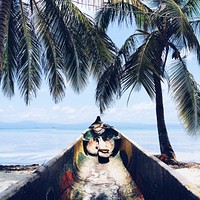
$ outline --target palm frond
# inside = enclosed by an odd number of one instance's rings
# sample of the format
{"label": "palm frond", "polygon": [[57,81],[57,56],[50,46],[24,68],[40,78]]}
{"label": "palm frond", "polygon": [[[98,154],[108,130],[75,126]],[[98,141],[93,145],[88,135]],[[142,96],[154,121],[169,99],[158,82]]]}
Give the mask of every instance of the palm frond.
{"label": "palm frond", "polygon": [[65,42],[68,46],[64,46],[65,55],[64,55],[67,59],[65,66],[65,69],[68,80],[74,90],[79,93],[80,91],[84,89],[86,85],[89,72],[89,68],[88,61],[89,60],[85,46],[85,38],[81,37],[81,36],[85,34],[84,29],[85,31],[87,26],[83,23],[88,21],[87,20],[85,16],[80,11],[71,1],[62,1],[60,6],[61,6],[60,13],[57,11],[58,14],[60,14],[60,19],[59,26],[61,34],[64,35],[66,31],[68,33]]}
{"label": "palm frond", "polygon": [[18,65],[19,65],[17,73],[18,75],[17,79],[21,95],[23,96],[26,103],[27,104],[29,104],[31,99],[36,96],[38,90],[41,84],[41,70],[39,62],[40,60],[40,52],[41,50],[38,38],[37,39],[33,25],[32,19],[30,16],[29,9],[29,5],[28,5],[24,3],[20,5],[20,11],[18,20],[18,24],[19,42],[20,48],[19,57],[19,61]]}
{"label": "palm frond", "polygon": [[199,0],[188,0],[186,4],[183,6],[182,11],[187,17],[191,17],[195,15],[199,14],[200,8],[200,4]]}
{"label": "palm frond", "polygon": [[[90,69],[94,76],[98,76],[107,65],[112,62],[113,53],[115,49],[114,45],[106,34],[98,31],[91,20],[86,17],[71,1],[51,1],[43,0],[36,7],[38,11],[38,29],[40,32],[41,37],[45,40],[46,46],[50,44],[52,53],[54,50],[55,60],[54,66],[59,65],[60,75],[63,74],[65,75],[68,82],[72,87],[78,93],[85,88]],[[63,92],[60,97],[64,95],[64,90],[59,90]],[[48,42],[51,41],[51,44]]]}
{"label": "palm frond", "polygon": [[18,12],[17,5],[13,3],[11,9],[11,14],[9,18],[8,27],[5,39],[4,59],[4,67],[2,77],[2,88],[4,95],[8,96],[10,99],[14,94],[14,82],[18,65],[17,66],[18,60],[18,55],[20,50],[19,45],[19,40],[18,36],[17,31],[16,31],[18,27],[17,26],[18,22],[17,20],[18,16]]}
{"label": "palm frond", "polygon": [[124,58],[126,62],[127,60],[130,56],[136,49],[136,45],[135,43],[137,42],[137,38],[135,37],[136,35],[134,34],[130,36],[126,39],[126,40],[123,45],[119,50],[119,54],[121,54],[125,57]]}
{"label": "palm frond", "polygon": [[47,79],[49,87],[50,94],[55,102],[56,103],[62,100],[65,96],[66,82],[64,78],[65,78],[65,59],[63,53],[61,49],[62,49],[59,45],[57,40],[56,35],[51,29],[51,27],[45,17],[46,7],[46,2],[44,1],[40,3],[42,4],[35,4],[35,1],[34,3],[35,13],[34,17],[35,21],[35,26],[39,35],[40,40],[42,44],[44,51],[42,55],[43,55],[43,60],[42,67],[44,71],[45,77]]}
{"label": "palm frond", "polygon": [[125,64],[125,65],[122,78],[122,84],[123,92],[124,92],[130,88],[132,87],[131,92],[134,90],[138,90],[143,86],[149,95],[151,99],[154,99],[155,95],[155,88],[153,74],[155,74],[159,77],[164,75],[162,70],[161,70],[163,63],[161,59],[163,48],[162,44],[157,39],[154,33],[150,35],[149,35],[146,40],[144,44],[143,44],[131,55],[129,59]]}
{"label": "palm frond", "polygon": [[200,16],[199,19],[194,20],[190,21],[190,23],[192,27],[198,38],[200,38],[199,36],[200,34]]}
{"label": "palm frond", "polygon": [[63,75],[62,65],[63,67],[62,58],[60,58],[61,53],[57,47],[53,45],[53,41],[51,37],[46,33],[46,39],[44,43],[44,48],[45,46],[46,50],[44,53],[46,55],[42,58],[44,59],[43,64],[43,68],[45,75],[46,79],[48,80],[49,90],[52,97],[55,102],[56,103],[62,100],[65,96],[65,90],[66,88],[65,83],[66,83],[64,79],[65,75],[64,73]]}
{"label": "palm frond", "polygon": [[[68,20],[68,25],[70,29],[73,33],[73,38],[75,46],[77,53],[80,58],[78,59],[82,59],[81,63],[86,63],[84,64],[88,66],[82,66],[86,69],[90,71],[94,77],[98,79],[107,66],[113,61],[114,55],[116,51],[116,48],[114,44],[108,36],[103,32],[97,29],[97,28],[92,20],[91,20],[87,17],[74,5],[70,2],[66,1],[68,2],[61,8],[63,8],[64,16],[66,20],[67,23]],[[89,72],[84,71],[86,72],[85,74]],[[66,14],[66,10],[68,11]],[[70,20],[69,18],[70,15]],[[78,84],[73,84],[76,85]]]}
{"label": "palm frond", "polygon": [[95,20],[97,24],[97,26],[101,28],[101,30],[106,31],[108,27],[109,24],[117,20],[119,25],[120,24],[124,21],[127,25],[131,25],[135,20],[139,27],[147,27],[149,26],[148,22],[149,22],[147,15],[152,12],[147,6],[140,1],[139,0],[135,1],[128,0],[126,1],[117,1],[113,0],[115,1],[109,1],[108,3],[104,4],[103,8],[96,14]]}
{"label": "palm frond", "polygon": [[85,51],[84,53],[84,48],[83,43],[76,43],[78,42],[74,40],[74,61],[73,65],[68,66],[67,73],[67,77],[68,75],[69,82],[74,90],[78,93],[80,93],[86,86],[89,73],[89,67],[88,63],[89,57],[88,59]]}
{"label": "palm frond", "polygon": [[88,34],[88,36],[90,36],[87,41],[87,46],[89,50],[88,55],[89,53],[90,61],[91,61],[90,66],[90,71],[92,74],[94,78],[98,80],[99,78],[107,67],[113,62],[114,62],[114,59],[117,53],[117,48],[110,38],[103,32],[95,28],[92,32],[92,29]]}
{"label": "palm frond", "polygon": [[[66,8],[65,14],[60,11],[60,4],[55,4],[59,2],[50,1],[42,0],[37,6],[36,4],[38,18],[37,23],[38,29],[40,33],[40,37],[45,41],[45,48],[48,48],[48,53],[52,53],[52,55],[47,55],[46,58],[49,59],[47,63],[50,64],[50,67],[46,67],[47,72],[46,73],[48,79],[51,76],[50,72],[56,74],[59,78],[54,79],[58,81],[56,85],[51,85],[53,84],[49,82],[50,91],[57,91],[52,94],[55,101],[63,98],[65,94],[65,85],[64,87],[65,78],[70,81],[70,83],[74,89],[78,92],[84,87],[86,83],[84,69],[86,73],[88,70],[86,59],[86,55],[84,51],[83,43],[77,43],[73,36],[74,33],[70,25],[71,21],[67,18],[71,18],[70,8]],[[55,86],[59,86],[56,90]],[[53,69],[50,68],[53,67]]]}
{"label": "palm frond", "polygon": [[[66,88],[65,83],[66,85],[64,78],[63,70],[61,70],[59,66],[55,65],[55,60],[54,62],[55,57],[52,56],[52,58],[48,58],[47,61],[49,61],[45,64],[46,66],[46,70],[45,70],[48,81],[50,93],[52,96],[55,103],[57,103],[62,100],[65,96],[65,90]],[[54,61],[52,63],[48,63],[52,60]],[[53,52],[49,52],[50,54]],[[50,49],[49,49],[47,50],[52,50]],[[48,51],[47,52],[48,54]]]}
{"label": "palm frond", "polygon": [[191,134],[195,134],[199,133],[200,127],[200,93],[199,86],[192,75],[186,68],[186,64],[183,60],[179,60],[175,62],[174,63],[171,68],[170,71],[172,94],[177,105],[178,109],[179,115],[187,131]]}
{"label": "palm frond", "polygon": [[127,38],[122,46],[119,50],[119,54],[122,54],[124,56],[125,62],[126,62],[131,55],[136,51],[138,45],[142,42],[144,42],[145,37],[148,37],[149,35],[149,33],[141,30],[137,30],[137,32],[136,33],[131,35]]}
{"label": "palm frond", "polygon": [[114,100],[114,96],[119,97],[121,94],[121,82],[120,84],[121,78],[121,63],[119,58],[117,57],[114,63],[104,72],[97,85],[96,92],[96,102],[98,105],[100,109],[100,112],[103,113],[111,104]]}
{"label": "palm frond", "polygon": [[54,45],[58,48],[61,54],[60,56],[63,60],[63,69],[67,68],[68,65],[72,65],[73,62],[75,62],[74,55],[73,43],[71,34],[68,26],[65,24],[64,19],[61,12],[60,11],[59,5],[57,5],[55,1],[49,0],[51,1],[43,0],[36,5],[38,9],[37,8],[38,21],[37,21],[39,26],[38,30],[40,31],[40,35],[45,37],[46,32],[52,39],[54,42],[53,46]]}
{"label": "palm frond", "polygon": [[0,77],[1,79],[1,75],[3,70],[4,60],[3,62],[4,58],[4,46],[5,48],[4,42],[6,35],[8,27],[10,15],[11,13],[10,14],[11,9],[11,5],[12,5],[10,0],[5,0],[1,2],[0,7],[0,31],[1,29],[0,34]]}
{"label": "palm frond", "polygon": [[180,8],[173,0],[168,0],[170,1],[165,1],[162,7],[164,8],[160,10],[160,14],[163,19],[167,20],[166,25],[166,34],[171,40],[174,44],[180,47],[183,47],[190,50],[192,49],[196,51],[198,60],[200,63],[200,46],[196,36],[193,29],[188,20],[181,9]]}

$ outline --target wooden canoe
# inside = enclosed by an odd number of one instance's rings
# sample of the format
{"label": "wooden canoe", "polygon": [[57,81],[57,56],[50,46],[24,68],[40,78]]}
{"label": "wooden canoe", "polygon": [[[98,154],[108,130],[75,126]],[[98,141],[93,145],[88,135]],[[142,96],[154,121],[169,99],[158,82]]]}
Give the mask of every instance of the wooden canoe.
{"label": "wooden canoe", "polygon": [[39,168],[27,178],[19,182],[15,185],[9,188],[0,194],[0,200],[54,200],[70,200],[68,199],[77,200],[91,200],[95,199],[100,200],[118,200],[122,199],[133,200],[196,200],[200,200],[200,190],[172,169],[156,158],[143,150],[143,149],[120,133],[112,127],[104,124],[100,121],[96,120],[72,146],[66,149],[47,163]]}

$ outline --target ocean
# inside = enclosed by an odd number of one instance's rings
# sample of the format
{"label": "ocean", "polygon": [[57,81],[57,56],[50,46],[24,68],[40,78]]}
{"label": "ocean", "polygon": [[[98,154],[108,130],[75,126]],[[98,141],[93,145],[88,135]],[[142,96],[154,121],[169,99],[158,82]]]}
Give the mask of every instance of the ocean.
{"label": "ocean", "polygon": [[[70,127],[69,129],[61,127],[61,128],[54,127],[50,128],[29,128],[0,128],[0,165],[14,165],[18,164],[22,165],[33,164],[44,164],[46,163],[64,149],[69,147],[80,137],[82,133],[87,127],[84,129],[79,129]],[[200,136],[190,136],[186,134],[184,130],[180,127],[168,127],[169,137],[172,145],[177,157],[177,160],[188,162],[200,162]],[[118,130],[131,140],[150,153],[155,154],[159,154],[159,148],[157,132],[154,126],[141,126],[133,128],[117,128]]]}

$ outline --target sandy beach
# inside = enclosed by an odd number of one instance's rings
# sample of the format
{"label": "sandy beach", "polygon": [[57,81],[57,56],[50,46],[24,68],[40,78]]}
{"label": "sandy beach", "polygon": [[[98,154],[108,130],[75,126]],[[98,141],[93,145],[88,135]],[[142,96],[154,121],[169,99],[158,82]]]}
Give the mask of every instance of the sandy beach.
{"label": "sandy beach", "polygon": [[25,166],[21,165],[2,166],[1,164],[0,169],[0,192],[2,192],[11,186],[15,184],[21,180],[28,177],[30,174],[34,173],[34,171],[40,166],[36,164],[33,165],[29,165]]}
{"label": "sandy beach", "polygon": [[9,171],[11,172],[5,171],[0,171],[0,192],[4,191],[5,190],[11,186],[15,184],[17,184],[17,182],[29,176],[32,172],[31,172],[27,170],[22,170],[24,171]]}
{"label": "sandy beach", "polygon": [[200,188],[200,168],[196,168],[195,167],[191,168],[185,168],[175,169],[175,170],[187,179],[192,183],[198,187]]}

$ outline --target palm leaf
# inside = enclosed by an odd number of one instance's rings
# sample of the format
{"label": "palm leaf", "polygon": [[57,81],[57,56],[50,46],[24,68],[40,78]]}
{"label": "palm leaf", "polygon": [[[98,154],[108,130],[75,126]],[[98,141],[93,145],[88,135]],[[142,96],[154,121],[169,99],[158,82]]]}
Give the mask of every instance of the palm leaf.
{"label": "palm leaf", "polygon": [[84,41],[80,36],[85,33],[84,32],[85,27],[82,25],[84,16],[78,9],[78,8],[68,1],[63,1],[61,8],[61,15],[59,24],[61,25],[60,30],[60,31],[62,35],[67,34],[64,32],[68,32],[67,37],[65,41],[65,44],[64,49],[60,50],[65,52],[64,56],[68,59],[65,65],[65,68],[68,80],[74,90],[79,93],[79,92],[85,88],[87,81],[89,71],[88,60],[89,60],[86,51],[84,51]]}
{"label": "palm leaf", "polygon": [[182,11],[187,17],[191,17],[195,15],[199,14],[200,9],[198,8],[200,8],[200,4],[199,0],[188,0],[186,4],[183,6]]}
{"label": "palm leaf", "polygon": [[200,46],[196,36],[193,31],[192,27],[181,9],[180,8],[173,0],[168,0],[170,1],[164,1],[163,7],[164,8],[160,10],[160,16],[167,20],[167,25],[165,31],[166,31],[166,35],[171,38],[171,41],[177,46],[183,47],[187,49],[192,50],[192,49],[196,51],[198,60],[200,64]]}
{"label": "palm leaf", "polygon": [[134,34],[130,36],[126,39],[126,40],[124,44],[119,50],[119,54],[121,54],[125,57],[124,58],[126,62],[127,60],[130,56],[135,50],[136,48],[136,44],[135,44],[137,40],[136,36],[135,38],[136,35]]}
{"label": "palm leaf", "polygon": [[[74,89],[78,93],[85,88],[87,81],[89,73],[90,65],[90,55],[93,47],[94,53],[96,49],[96,45],[94,45],[93,40],[94,35],[89,32],[90,29],[91,31],[94,27],[93,25],[87,17],[74,5],[69,1],[65,1],[62,7],[62,12],[66,23],[71,33],[71,38],[72,44],[74,51],[74,64],[69,65],[67,71],[69,78],[70,83]],[[88,39],[89,38],[90,42],[88,45]],[[95,55],[95,53],[92,54]],[[87,46],[90,45],[89,47]],[[100,44],[99,47],[101,46]]]}
{"label": "palm leaf", "polygon": [[200,93],[199,86],[194,79],[194,78],[191,73],[187,70],[185,62],[182,60],[181,60],[174,62],[174,63],[170,70],[171,83],[172,93],[173,96],[178,108],[179,115],[186,129],[190,134],[194,134],[199,133],[200,127]]}
{"label": "palm leaf", "polygon": [[131,90],[130,94],[131,94],[133,90],[138,90],[143,86],[149,95],[151,99],[154,99],[155,95],[155,88],[153,74],[155,74],[159,77],[161,76],[159,75],[164,75],[162,70],[161,69],[163,63],[162,62],[161,57],[163,49],[163,47],[155,35],[155,33],[149,35],[146,40],[144,44],[143,44],[131,55],[129,59],[125,64],[122,79],[123,86],[123,90],[124,92],[130,88],[131,88]]}
{"label": "palm leaf", "polygon": [[[49,77],[53,78],[52,74],[56,75],[60,78],[54,78],[58,81],[57,84],[52,84],[52,82],[49,82],[50,91],[56,91],[58,92],[51,93],[55,101],[60,100],[64,97],[65,93],[64,78],[67,78],[70,82],[75,90],[78,92],[84,87],[86,82],[85,78],[84,71],[88,71],[88,67],[86,64],[86,57],[84,52],[80,53],[83,48],[82,43],[77,43],[73,36],[73,30],[70,29],[69,20],[65,15],[71,16],[68,9],[65,10],[66,14],[64,15],[60,10],[60,5],[53,1],[48,1],[44,0],[40,2],[38,8],[38,20],[37,22],[38,30],[40,30],[40,36],[45,42],[45,47],[50,49],[46,52],[50,55],[45,56],[48,60],[48,66],[50,63],[50,66],[45,68],[47,77],[50,81]],[[51,55],[48,53],[53,53]],[[53,69],[50,68],[53,67]]]}
{"label": "palm leaf", "polygon": [[[65,96],[65,91],[66,87],[65,85],[66,81],[64,80],[65,74],[65,59],[57,40],[55,33],[51,30],[51,27],[50,22],[47,21],[45,16],[46,8],[46,2],[41,0],[40,4],[35,4],[35,1],[34,3],[35,13],[34,17],[35,21],[35,27],[37,28],[40,40],[44,49],[43,56],[43,60],[42,67],[44,71],[46,79],[47,79],[49,87],[50,93],[52,95],[53,99],[56,103],[62,100]],[[54,25],[53,23],[52,26]]]}
{"label": "palm leaf", "polygon": [[[68,46],[67,52],[70,48],[70,51],[65,53],[66,58],[68,59],[68,63],[66,63],[65,68],[65,69],[69,82],[74,90],[74,91],[78,93],[86,87],[87,80],[89,73],[89,66],[88,62],[89,58],[87,54],[87,51],[84,44],[84,40],[81,40],[80,35],[85,34],[79,29],[75,28],[69,23],[67,28],[69,29],[69,34],[67,39],[70,41],[70,46]],[[69,16],[71,16],[71,13],[68,13]],[[76,30],[78,31],[77,33]]]}
{"label": "palm leaf", "polygon": [[104,72],[102,76],[98,82],[96,89],[96,101],[100,109],[100,112],[103,113],[110,105],[113,100],[114,96],[115,96],[119,97],[121,94],[121,82],[120,84],[121,76],[121,63],[119,57],[116,57],[116,59],[114,63]]}
{"label": "palm leaf", "polygon": [[[104,35],[96,29],[94,25],[77,7],[73,5],[71,1],[46,1],[44,0],[39,3],[41,9],[40,11],[38,7],[38,13],[40,19],[38,22],[40,34],[44,39],[46,33],[48,36],[45,40],[47,45],[50,37],[51,45],[51,49],[58,52],[54,52],[55,57],[54,61],[58,61],[59,62],[54,64],[54,70],[58,63],[59,64],[60,75],[62,74],[66,75],[67,80],[74,90],[79,93],[83,89],[85,88],[90,68],[91,67],[94,76],[98,76],[102,71],[112,60],[113,54],[112,52],[115,51],[114,46],[110,39],[104,34]],[[64,87],[60,87],[62,93],[60,97],[64,95]],[[64,86],[60,81],[60,85]],[[64,83],[64,79],[61,81]]]}
{"label": "palm leaf", "polygon": [[149,26],[148,14],[153,12],[147,6],[140,1],[139,0],[135,1],[130,0],[124,1],[118,1],[112,0],[114,1],[109,1],[108,3],[104,4],[103,8],[96,14],[95,21],[97,22],[97,26],[101,28],[104,31],[106,31],[110,23],[115,21],[116,20],[117,20],[119,25],[124,21],[127,25],[132,24],[133,24],[134,20],[135,19],[138,26],[140,27],[144,27],[144,28]]}
{"label": "palm leaf", "polygon": [[18,21],[18,30],[17,30],[19,38],[19,43],[20,47],[18,69],[17,73],[18,75],[17,79],[21,95],[23,96],[26,103],[27,104],[29,104],[32,97],[35,97],[40,86],[41,82],[41,69],[39,64],[40,56],[40,51],[41,51],[39,42],[34,30],[34,28],[29,13],[29,5],[28,5],[24,3],[20,5],[20,11]]}
{"label": "palm leaf", "polygon": [[90,71],[92,74],[94,78],[99,79],[104,71],[114,60],[115,56],[117,53],[117,48],[109,37],[103,32],[96,28],[92,31],[89,31],[88,36],[91,37],[87,39],[87,46],[89,50],[89,57],[91,62],[90,67]]}
{"label": "palm leaf", "polygon": [[144,42],[144,38],[149,36],[149,33],[141,30],[137,30],[137,32],[136,33],[131,35],[127,38],[122,46],[119,50],[119,54],[122,54],[124,56],[125,62],[126,62],[131,55],[136,51],[137,47],[140,43]]}
{"label": "palm leaf", "polygon": [[[93,22],[88,18],[74,5],[70,1],[66,1],[65,6],[62,6],[64,15],[64,17],[68,23],[69,28],[72,32],[76,51],[83,66],[81,68],[81,73],[87,75],[88,71],[92,73],[95,78],[99,78],[104,70],[112,61],[114,57],[114,53],[117,49],[111,40],[106,34],[99,30],[97,28]],[[77,84],[76,82],[72,85],[76,86]],[[81,79],[84,80],[86,76]],[[73,65],[69,70],[73,67]],[[67,14],[66,12],[67,9]]]}
{"label": "palm leaf", "polygon": [[7,32],[6,35],[5,40],[4,59],[4,68],[2,76],[2,88],[4,95],[8,96],[10,99],[14,94],[14,80],[16,76],[16,72],[18,64],[18,55],[20,50],[19,48],[18,35],[16,31],[18,22],[17,20],[18,12],[15,12],[19,9],[17,9],[17,5],[13,4],[12,5],[11,10],[11,14],[9,19]]}
{"label": "palm leaf", "polygon": [[199,39],[200,31],[200,17],[195,20],[190,21],[190,23],[193,28],[193,29]]}
{"label": "palm leaf", "polygon": [[[65,95],[65,81],[64,77],[71,81],[69,82],[78,93],[85,85],[86,81],[85,74],[87,74],[88,70],[85,59],[85,52],[79,53],[83,48],[82,43],[76,43],[73,37],[73,33],[69,26],[69,20],[60,12],[59,7],[54,1],[44,1],[46,0],[40,2],[39,6],[36,8],[40,7],[40,11],[38,8],[38,16],[37,25],[40,32],[40,36],[44,42],[44,45],[47,50],[46,53],[46,57],[47,61],[45,65],[45,72],[46,76],[49,81],[50,92],[53,96],[55,103],[62,99]],[[68,12],[66,8],[66,15],[70,17],[72,16]],[[86,73],[83,73],[85,69]]]}
{"label": "palm leaf", "polygon": [[43,63],[43,67],[46,78],[48,81],[50,93],[52,95],[53,99],[55,102],[56,103],[62,100],[65,96],[65,91],[66,87],[65,85],[66,81],[64,80],[65,74],[63,74],[63,70],[61,66],[63,66],[62,58],[60,58],[61,53],[60,53],[59,49],[54,46],[52,38],[46,33],[46,39],[44,43],[45,50],[44,54],[46,55],[42,58],[44,59]]}
{"label": "palm leaf", "polygon": [[0,31],[1,29],[0,34],[0,77],[1,79],[1,75],[3,70],[4,60],[3,62],[4,58],[4,42],[8,27],[7,29],[7,27],[9,23],[10,14],[11,6],[11,0],[4,0],[0,2]]}

